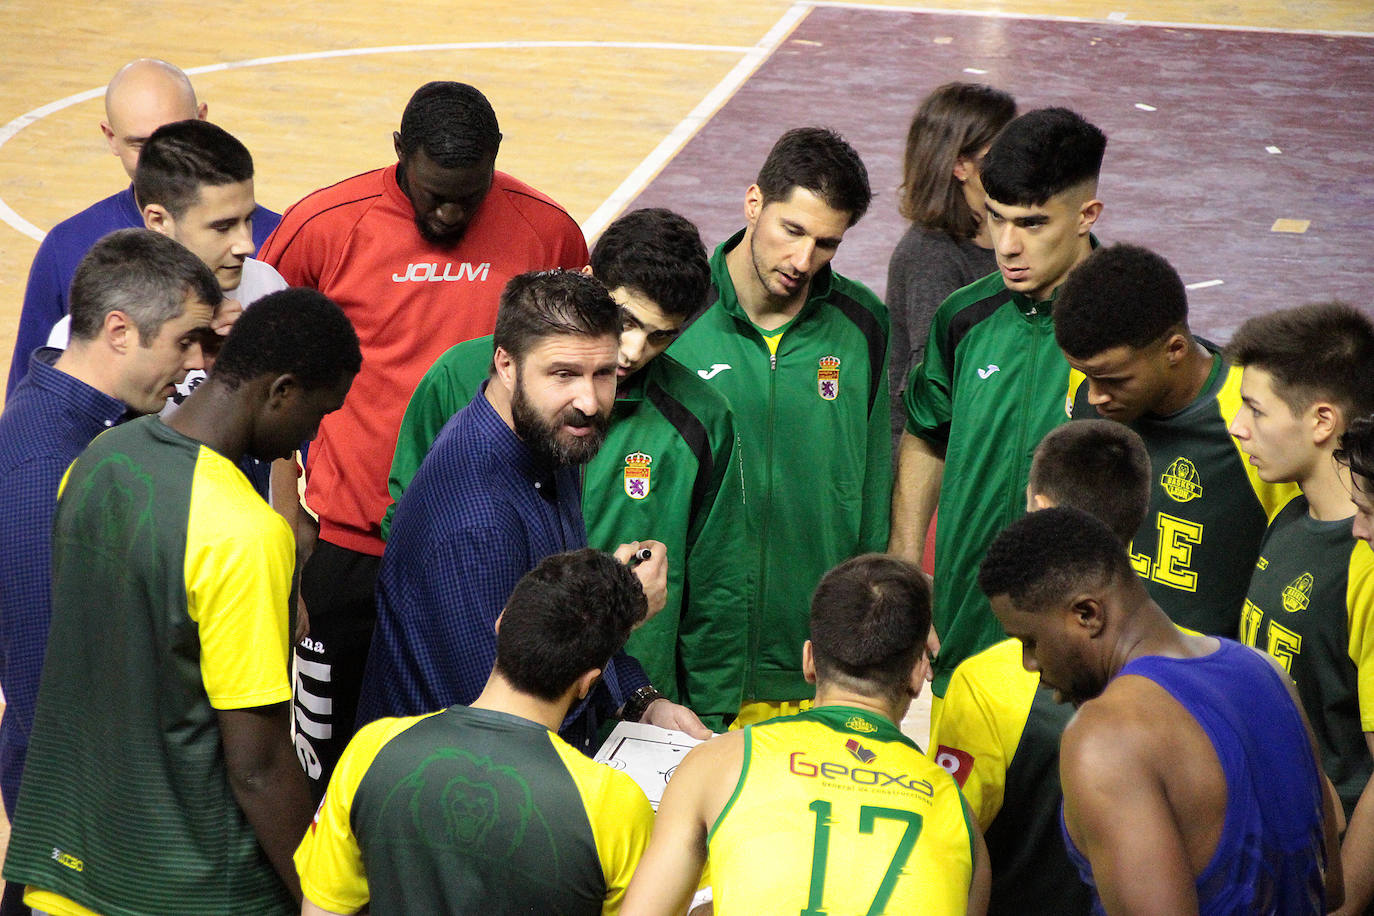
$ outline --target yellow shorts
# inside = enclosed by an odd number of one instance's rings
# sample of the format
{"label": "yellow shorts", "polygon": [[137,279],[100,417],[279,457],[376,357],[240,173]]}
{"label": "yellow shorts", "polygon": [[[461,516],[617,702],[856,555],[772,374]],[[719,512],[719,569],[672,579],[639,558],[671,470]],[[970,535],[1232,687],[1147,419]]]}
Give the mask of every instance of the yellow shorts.
{"label": "yellow shorts", "polygon": [[782,716],[789,716],[810,710],[814,704],[814,700],[784,701],[773,702],[756,700],[751,700],[743,703],[736,718],[727,730],[738,730],[748,726]]}

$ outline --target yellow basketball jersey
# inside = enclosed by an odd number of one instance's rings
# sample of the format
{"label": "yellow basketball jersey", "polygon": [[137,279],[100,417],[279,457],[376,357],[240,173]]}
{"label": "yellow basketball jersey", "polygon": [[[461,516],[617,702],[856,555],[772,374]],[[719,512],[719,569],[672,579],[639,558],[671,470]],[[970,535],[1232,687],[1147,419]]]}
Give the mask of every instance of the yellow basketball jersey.
{"label": "yellow basketball jersey", "polygon": [[798,913],[802,916],[920,913],[924,916],[965,913],[972,873],[974,842],[970,817],[951,775],[928,759],[891,721],[860,709],[828,706],[746,728],[744,759],[736,789],[708,836],[708,861],[717,916],[765,913]]}

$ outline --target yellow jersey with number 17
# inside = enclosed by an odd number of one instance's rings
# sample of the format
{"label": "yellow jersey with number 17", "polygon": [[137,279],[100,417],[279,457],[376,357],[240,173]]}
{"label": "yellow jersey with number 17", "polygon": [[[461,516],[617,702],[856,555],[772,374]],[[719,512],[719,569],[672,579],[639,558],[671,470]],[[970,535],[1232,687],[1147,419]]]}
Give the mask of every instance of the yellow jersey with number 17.
{"label": "yellow jersey with number 17", "polygon": [[864,710],[841,706],[829,706],[747,727],[741,773],[734,793],[708,835],[708,862],[717,916],[771,912],[811,915],[920,913],[929,916],[966,912],[975,845],[971,819],[953,777],[931,761],[889,720]]}

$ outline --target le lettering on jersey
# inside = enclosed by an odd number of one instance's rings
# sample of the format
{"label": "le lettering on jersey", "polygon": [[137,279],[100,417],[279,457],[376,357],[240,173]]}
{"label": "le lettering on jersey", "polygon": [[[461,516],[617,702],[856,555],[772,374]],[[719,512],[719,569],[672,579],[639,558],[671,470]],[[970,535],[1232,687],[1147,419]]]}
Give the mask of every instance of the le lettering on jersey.
{"label": "le lettering on jersey", "polygon": [[491,262],[483,262],[479,264],[464,262],[457,264],[450,262],[441,265],[435,262],[408,263],[406,271],[392,274],[393,282],[401,283],[408,282],[486,282]]}

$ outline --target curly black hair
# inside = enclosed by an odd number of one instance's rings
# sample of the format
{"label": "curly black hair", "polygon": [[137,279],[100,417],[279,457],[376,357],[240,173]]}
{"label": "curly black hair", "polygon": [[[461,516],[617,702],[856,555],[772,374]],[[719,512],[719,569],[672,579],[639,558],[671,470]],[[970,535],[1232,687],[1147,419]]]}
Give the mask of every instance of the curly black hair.
{"label": "curly black hair", "polygon": [[1125,243],[1097,249],[1067,276],[1052,310],[1057,345],[1072,359],[1090,359],[1107,350],[1123,346],[1133,350],[1143,348],[1175,332],[1188,333],[1188,304],[1183,281],[1166,259],[1145,248]]}
{"label": "curly black hair", "polygon": [[1047,609],[1066,598],[1077,588],[1117,581],[1129,581],[1135,578],[1124,544],[1106,524],[1089,513],[1071,507],[1056,507],[1028,514],[1002,531],[988,549],[979,570],[978,586],[990,598],[1005,594],[1020,611],[1031,612]]}
{"label": "curly black hair", "polygon": [[349,320],[335,303],[322,293],[312,289],[292,288],[269,294],[254,302],[235,323],[213,368],[212,378],[231,387],[265,374],[294,375],[306,390],[336,385],[343,376],[358,373],[362,360],[358,338]]}

